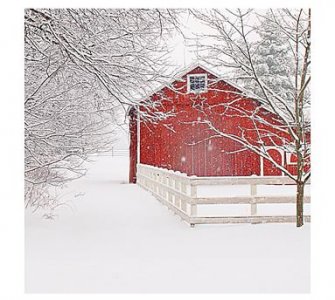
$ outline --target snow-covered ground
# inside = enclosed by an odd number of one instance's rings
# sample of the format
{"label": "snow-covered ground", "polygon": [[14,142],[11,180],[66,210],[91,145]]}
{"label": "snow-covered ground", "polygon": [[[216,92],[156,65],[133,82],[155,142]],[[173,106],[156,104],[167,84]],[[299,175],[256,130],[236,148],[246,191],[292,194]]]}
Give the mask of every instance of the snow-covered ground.
{"label": "snow-covered ground", "polygon": [[62,190],[63,199],[69,206],[59,206],[55,220],[42,219],[38,214],[26,213],[26,249],[25,254],[26,292],[78,292],[102,293],[115,292],[205,292],[209,293],[230,292],[263,292],[267,293],[310,292],[310,224],[297,229],[294,224],[279,224],[199,225],[192,229],[148,193],[136,185],[127,184],[128,168],[128,159],[124,157],[100,156],[91,164],[87,175]]}

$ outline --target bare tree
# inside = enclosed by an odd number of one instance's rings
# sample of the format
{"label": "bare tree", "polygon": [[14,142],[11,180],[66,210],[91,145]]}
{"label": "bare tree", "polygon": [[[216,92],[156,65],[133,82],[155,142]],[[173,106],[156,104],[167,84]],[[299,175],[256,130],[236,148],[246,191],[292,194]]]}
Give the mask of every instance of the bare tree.
{"label": "bare tree", "polygon": [[[158,82],[163,81],[166,70],[166,56],[168,52],[165,40],[168,34],[174,29],[177,22],[177,11],[162,10],[134,9],[29,9],[25,10],[25,196],[26,206],[32,206],[36,208],[53,206],[59,204],[50,192],[50,186],[59,186],[86,173],[83,164],[90,154],[109,150],[114,140],[114,129],[129,104],[136,104]],[[147,102],[148,107],[154,104]]]}
{"label": "bare tree", "polygon": [[[310,166],[310,122],[309,118],[310,96],[309,86],[311,78],[310,71],[311,33],[311,10],[298,9],[294,10],[285,9],[275,10],[270,10],[260,13],[250,10],[243,11],[239,9],[235,11],[213,9],[215,10],[204,10],[192,11],[193,15],[211,28],[211,33],[200,35],[202,39],[211,39],[210,43],[202,43],[200,55],[201,59],[217,67],[225,67],[231,70],[231,78],[245,86],[243,90],[236,90],[237,95],[252,98],[271,114],[270,119],[262,109],[251,112],[237,105],[238,97],[234,98],[222,114],[227,113],[227,109],[248,119],[253,125],[252,129],[240,128],[240,134],[237,135],[228,130],[224,130],[207,118],[206,123],[214,131],[216,136],[232,139],[243,147],[256,153],[273,164],[285,174],[294,180],[297,186],[296,201],[296,223],[298,227],[303,226],[303,210],[304,188],[311,175]],[[295,155],[297,161],[296,172],[289,170],[275,160],[267,150],[268,145],[272,145],[277,148]]]}

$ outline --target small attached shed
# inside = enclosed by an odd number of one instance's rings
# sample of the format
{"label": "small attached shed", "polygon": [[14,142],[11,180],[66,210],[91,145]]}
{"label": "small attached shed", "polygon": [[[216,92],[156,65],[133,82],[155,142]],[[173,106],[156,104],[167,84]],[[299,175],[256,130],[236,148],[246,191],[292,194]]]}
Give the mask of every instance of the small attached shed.
{"label": "small attached shed", "polygon": [[[180,75],[176,77],[170,85],[163,87],[150,96],[150,102],[156,104],[153,109],[148,109],[144,100],[142,105],[132,107],[129,111],[130,141],[130,168],[129,181],[136,183],[136,164],[139,163],[168,169],[196,176],[275,176],[282,175],[281,171],[270,162],[244,147],[238,142],[219,134],[219,132],[228,132],[237,136],[247,136],[256,142],[255,134],[252,129],[254,124],[250,117],[251,114],[261,114],[263,119],[267,120],[268,124],[274,123],[279,125],[280,119],[260,105],[259,101],[241,96],[241,91],[235,86],[220,78],[203,66],[197,65],[186,70]],[[273,132],[271,140],[266,138],[262,141],[266,146],[270,155],[280,164],[294,170],[295,166],[294,157],[288,155],[276,147],[284,137],[289,139],[289,135],[284,132]],[[159,120],[147,116],[158,114],[168,116]],[[270,126],[263,124],[259,127],[270,132],[275,130]]]}

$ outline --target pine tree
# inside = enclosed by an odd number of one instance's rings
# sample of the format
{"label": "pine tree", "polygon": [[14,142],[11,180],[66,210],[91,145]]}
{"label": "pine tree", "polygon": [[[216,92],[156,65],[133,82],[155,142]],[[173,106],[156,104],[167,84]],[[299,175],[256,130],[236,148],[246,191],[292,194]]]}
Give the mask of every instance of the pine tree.
{"label": "pine tree", "polygon": [[258,30],[261,42],[257,50],[254,61],[256,71],[263,82],[267,84],[270,88],[284,99],[286,100],[290,99],[292,94],[290,95],[287,93],[293,93],[294,88],[291,82],[292,75],[291,72],[294,65],[294,61],[289,49],[289,45],[287,42],[287,38],[282,31],[278,29],[278,26],[274,26],[269,11],[265,16]]}

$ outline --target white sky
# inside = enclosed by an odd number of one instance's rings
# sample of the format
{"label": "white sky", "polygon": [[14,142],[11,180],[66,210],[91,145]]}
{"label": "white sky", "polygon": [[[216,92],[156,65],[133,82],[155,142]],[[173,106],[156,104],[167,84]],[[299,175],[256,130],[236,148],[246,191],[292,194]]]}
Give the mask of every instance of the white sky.
{"label": "white sky", "polygon": [[[186,41],[180,33],[176,33],[176,34],[171,40],[171,46],[173,50],[171,54],[171,58],[179,68],[184,68],[196,61],[196,56],[194,50],[190,48],[191,41]],[[181,18],[181,24],[182,28],[181,29],[186,37],[187,38],[194,38],[196,33],[205,32],[203,31],[209,30],[207,26],[202,24],[198,21],[192,16],[185,12]]]}
{"label": "white sky", "polygon": [[[180,16],[181,28],[186,39],[178,32],[174,37],[171,38],[171,46],[173,49],[171,53],[171,60],[176,66],[176,72],[181,69],[188,67],[188,66],[197,62],[196,48],[195,46],[198,35],[214,33],[214,29],[211,28],[207,25],[198,20],[192,15],[186,12]],[[209,38],[198,37],[199,42],[204,44],[219,43]],[[258,19],[255,14],[251,14],[248,20],[249,24],[254,24],[258,22]],[[223,76],[229,71],[225,68],[212,70]],[[264,13],[266,10],[255,10],[256,13]],[[249,40],[257,37],[249,35]],[[226,9],[222,9],[223,12]]]}

